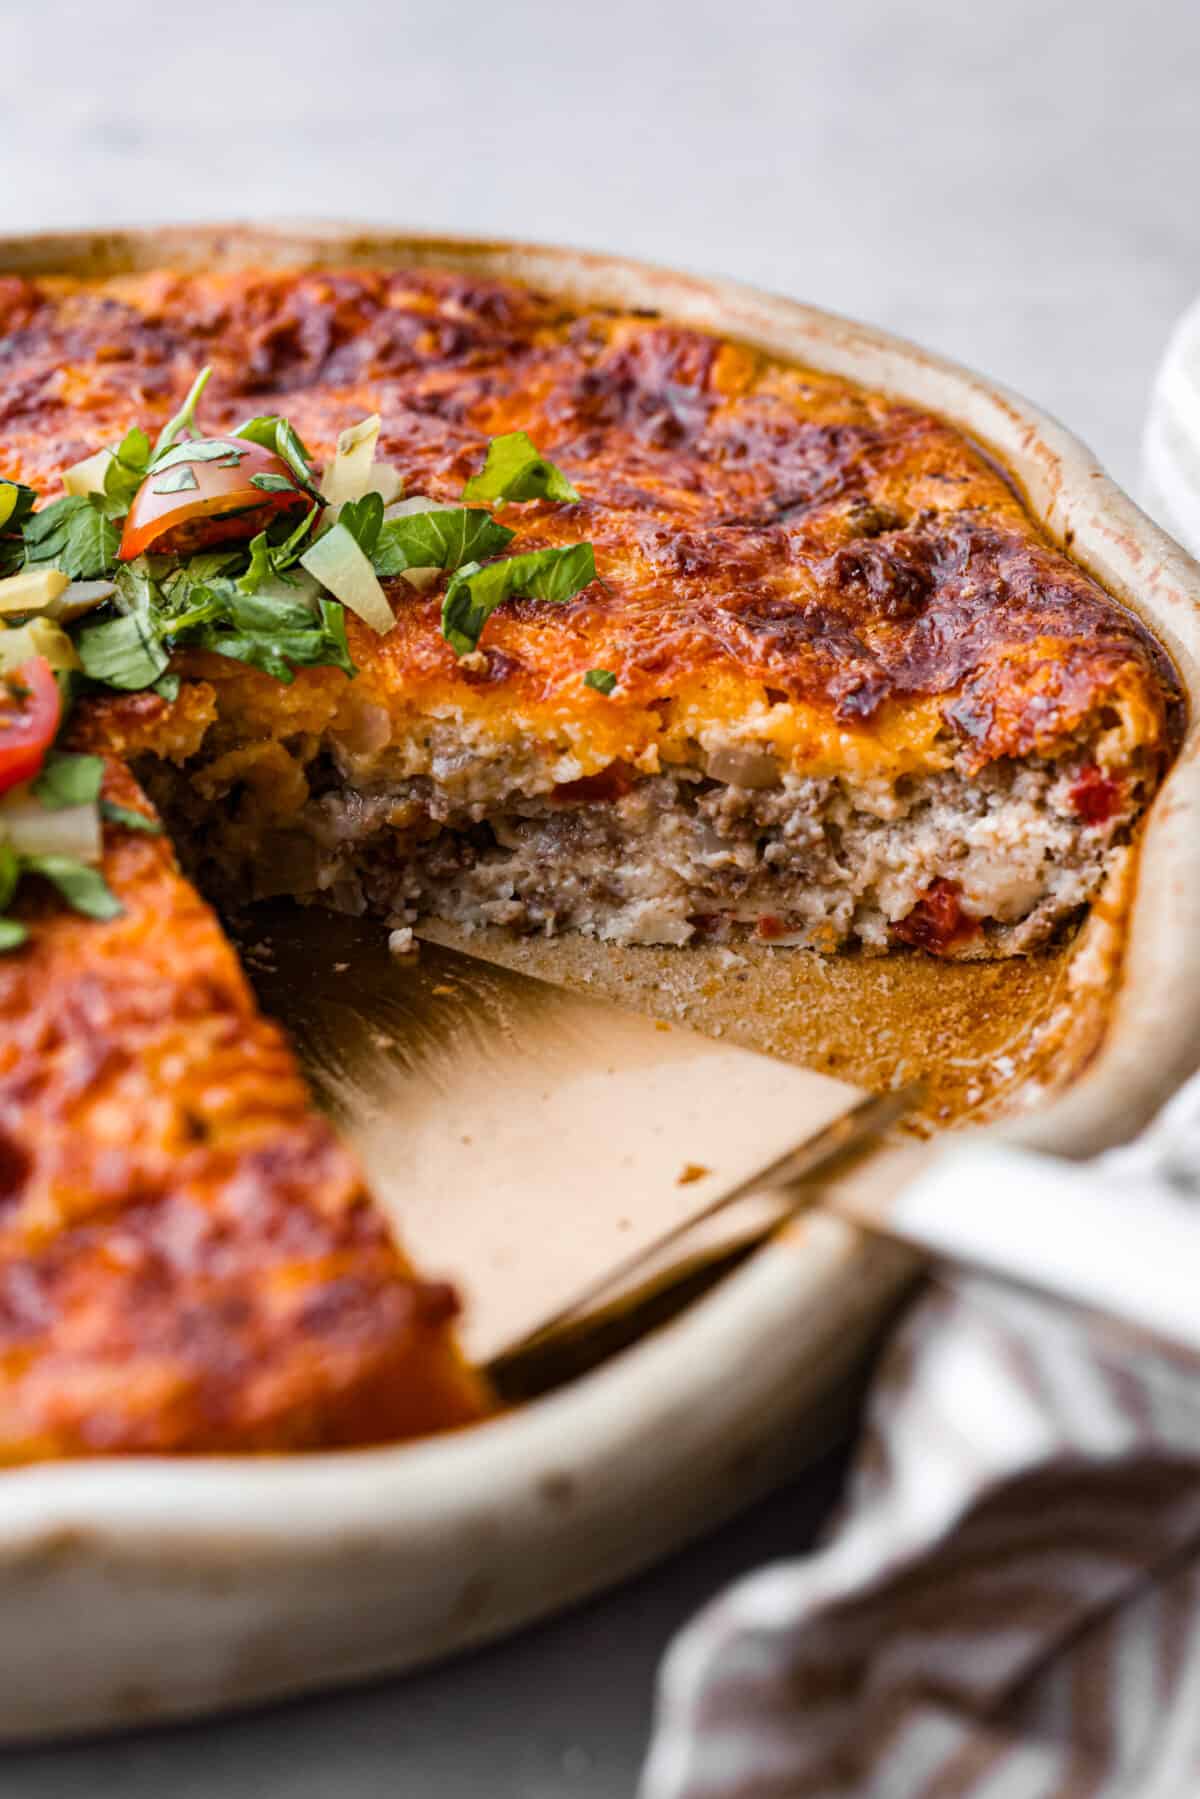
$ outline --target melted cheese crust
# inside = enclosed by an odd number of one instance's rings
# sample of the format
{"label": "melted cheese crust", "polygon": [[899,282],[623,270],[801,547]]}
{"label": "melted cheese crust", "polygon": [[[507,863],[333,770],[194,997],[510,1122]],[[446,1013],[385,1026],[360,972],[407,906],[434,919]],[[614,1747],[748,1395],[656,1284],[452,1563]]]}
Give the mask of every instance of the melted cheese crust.
{"label": "melted cheese crust", "polygon": [[[511,600],[488,622],[480,656],[460,663],[439,634],[440,587],[424,598],[393,582],[397,627],[384,639],[350,621],[363,694],[388,706],[398,738],[430,716],[452,716],[571,759],[578,775],[620,760],[644,772],[698,758],[706,729],[741,735],[806,773],[895,778],[905,773],[1055,750],[1100,731],[1100,759],[1115,764],[1165,742],[1169,679],[1146,632],[1040,532],[1000,472],[953,427],[896,400],[654,317],[574,310],[518,286],[438,271],[239,271],[202,274],[153,273],[95,282],[0,280],[0,471],[54,492],[62,469],[138,421],[149,428],[167,419],[200,363],[216,365],[204,417],[217,430],[252,412],[285,412],[323,460],[344,426],[375,410],[384,418],[379,453],[400,468],[408,489],[453,504],[493,434],[522,428],[577,481],[580,504],[511,506],[500,516],[518,534],[510,553],[584,539],[595,544],[600,579],[567,605]],[[270,713],[295,705],[268,677],[251,676],[253,710],[271,736]],[[609,698],[584,687],[586,670],[609,668],[620,684]],[[245,710],[247,678],[208,658],[204,675],[236,684]],[[302,671],[296,687],[331,693],[326,671]]]}
{"label": "melted cheese crust", "polygon": [[[0,961],[0,1462],[89,1454],[308,1448],[388,1440],[466,1422],[484,1409],[481,1386],[457,1358],[450,1329],[457,1307],[450,1288],[414,1278],[368,1199],[357,1162],[315,1111],[282,1033],[264,1019],[214,916],[180,875],[167,841],[106,825],[105,872],[126,911],[106,925],[82,920],[48,895],[23,900],[32,946]],[[120,804],[149,811],[127,770],[110,762],[105,793]]]}

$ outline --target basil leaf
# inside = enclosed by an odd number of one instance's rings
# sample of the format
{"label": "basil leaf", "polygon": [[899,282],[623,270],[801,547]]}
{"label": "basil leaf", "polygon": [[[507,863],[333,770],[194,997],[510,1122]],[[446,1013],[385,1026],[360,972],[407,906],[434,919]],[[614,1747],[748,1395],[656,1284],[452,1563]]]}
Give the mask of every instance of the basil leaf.
{"label": "basil leaf", "polygon": [[358,500],[344,502],[338,512],[337,521],[346,528],[366,555],[371,556],[378,541],[383,523],[383,501],[379,493],[369,493]]}
{"label": "basil leaf", "polygon": [[7,842],[0,840],[0,910],[6,909],[14,895],[20,877],[20,862],[16,853]]}
{"label": "basil leaf", "polygon": [[475,651],[484,625],[497,606],[510,597],[525,597],[563,603],[587,586],[596,576],[593,546],[587,543],[535,552],[492,563],[484,567],[470,563],[459,569],[448,587],[442,606],[442,634],[460,656]]}
{"label": "basil leaf", "polygon": [[277,428],[285,422],[277,415],[259,415],[245,421],[234,429],[231,436],[252,442],[275,453],[277,440]]}
{"label": "basil leaf", "polygon": [[245,421],[235,429],[232,435],[255,443],[279,455],[290,467],[302,486],[312,492],[311,453],[288,421],[277,415],[262,415]]}
{"label": "basil leaf", "polygon": [[241,592],[251,594],[274,572],[271,555],[271,547],[267,536],[265,532],[258,534],[250,543],[250,560],[248,568],[236,581]]}
{"label": "basil leaf", "polygon": [[124,908],[112,892],[100,871],[73,858],[57,855],[20,858],[22,871],[37,874],[51,882],[73,910],[95,919],[110,919],[123,915]]}
{"label": "basil leaf", "polygon": [[0,953],[4,953],[21,945],[28,939],[28,929],[17,920],[6,918],[0,918]]}
{"label": "basil leaf", "polygon": [[91,679],[125,691],[137,691],[153,685],[167,670],[169,655],[153,628],[141,615],[131,613],[85,628],[78,633],[75,642],[83,670]]}
{"label": "basil leaf", "polygon": [[101,800],[99,808],[102,819],[134,832],[149,835],[163,835],[163,827],[158,820],[137,811],[107,800]]}
{"label": "basil leaf", "polygon": [[199,483],[193,467],[186,463],[181,463],[154,479],[152,491],[159,496],[199,489]]}
{"label": "basil leaf", "polygon": [[318,516],[319,508],[315,504],[297,526],[279,543],[271,548],[271,563],[273,572],[280,574],[295,563],[303,552],[308,535]]}
{"label": "basil leaf", "polygon": [[481,562],[507,548],[515,533],[493,520],[487,511],[462,508],[448,508],[411,514],[383,522],[377,542],[371,554],[376,573],[385,577],[399,575],[407,568],[432,567],[455,569],[470,561]]}
{"label": "basil leaf", "polygon": [[96,579],[109,572],[116,560],[119,536],[97,496],[68,496],[52,502],[30,516],[22,526],[27,566],[54,565],[71,579]]}
{"label": "basil leaf", "polygon": [[543,457],[524,431],[516,431],[492,439],[489,443],[483,470],[466,482],[461,497],[465,500],[481,500],[488,503],[545,499],[571,503],[580,499],[579,492],[556,465]]}
{"label": "basil leaf", "polygon": [[168,703],[173,703],[178,697],[181,683],[179,677],[172,673],[167,673],[151,684],[151,689]]}
{"label": "basil leaf", "polygon": [[32,787],[33,793],[43,807],[50,811],[94,802],[98,797],[103,778],[104,764],[99,756],[50,750]]}
{"label": "basil leaf", "polygon": [[136,425],[126,435],[119,445],[111,451],[109,463],[105,473],[104,490],[106,509],[111,517],[120,517],[127,513],[138,490],[145,479],[151,458],[151,448],[148,436]]}
{"label": "basil leaf", "polygon": [[[233,570],[244,553],[239,546],[238,550],[209,551],[194,555],[163,578],[158,590],[151,581],[149,591],[144,594],[144,603],[163,623],[166,629],[179,628],[174,621],[181,615],[192,612],[215,579]],[[122,580],[118,574],[118,591],[122,593]],[[137,569],[137,561],[129,567]]]}
{"label": "basil leaf", "polygon": [[222,629],[212,625],[204,629],[195,640],[204,648],[258,668],[285,684],[292,682],[294,667],[322,665],[341,667],[349,676],[356,672],[346,642],[344,610],[337,602],[321,601],[316,618],[304,608],[304,626],[281,622],[272,629],[263,614],[244,614],[245,628]]}
{"label": "basil leaf", "polygon": [[239,591],[228,597],[227,604],[229,621],[237,630],[271,632],[280,629],[311,629],[314,622],[314,614],[302,599],[286,599],[275,596],[264,598],[244,594]]}
{"label": "basil leaf", "polygon": [[587,671],[583,678],[585,685],[605,695],[610,695],[617,686],[617,676],[611,671],[600,668],[595,668]]}
{"label": "basil leaf", "polygon": [[211,462],[237,469],[248,452],[226,439],[197,439],[179,443],[161,454],[156,454],[150,472],[155,474],[178,465]]}
{"label": "basil leaf", "polygon": [[293,481],[287,477],[269,471],[252,474],[249,479],[251,486],[262,491],[296,493],[297,489]]}
{"label": "basil leaf", "polygon": [[196,376],[180,410],[161,431],[154,447],[154,457],[155,461],[182,436],[192,432],[198,403],[212,374],[211,366],[205,366]]}

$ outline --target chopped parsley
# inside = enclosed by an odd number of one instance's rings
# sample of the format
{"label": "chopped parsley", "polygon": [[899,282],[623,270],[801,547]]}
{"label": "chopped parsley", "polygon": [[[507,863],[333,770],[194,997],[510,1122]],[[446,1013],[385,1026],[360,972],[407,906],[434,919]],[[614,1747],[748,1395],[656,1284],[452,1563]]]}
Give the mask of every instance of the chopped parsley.
{"label": "chopped parsley", "polygon": [[597,691],[604,695],[611,695],[617,685],[617,676],[611,671],[601,668],[594,668],[587,671],[583,676],[584,685]]}

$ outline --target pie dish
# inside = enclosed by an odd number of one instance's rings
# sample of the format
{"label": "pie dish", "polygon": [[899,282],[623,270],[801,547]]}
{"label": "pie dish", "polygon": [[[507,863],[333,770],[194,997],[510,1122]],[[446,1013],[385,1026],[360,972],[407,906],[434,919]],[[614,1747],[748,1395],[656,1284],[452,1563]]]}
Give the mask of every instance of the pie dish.
{"label": "pie dish", "polygon": [[[279,1035],[259,1018],[220,934],[149,822],[139,776],[203,890],[235,901],[281,892],[410,925],[422,918],[676,946],[750,931],[775,945],[988,958],[1037,949],[1091,900],[1127,847],[1167,759],[1177,684],[1151,635],[1043,534],[1002,472],[955,427],[910,404],[641,308],[580,307],[512,281],[431,268],[333,266],[5,280],[2,474],[40,495],[24,526],[25,569],[8,580],[24,605],[31,576],[75,573],[71,543],[45,551],[53,519],[125,522],[118,552],[82,572],[116,577],[115,618],[74,638],[91,685],[61,740],[106,762],[103,868],[119,917],[77,917],[35,896],[4,966],[6,1231],[2,1451],[7,1461],[112,1452],[337,1447],[471,1422],[487,1404],[450,1343],[451,1292],[409,1276],[365,1198],[352,1159],[310,1109]],[[257,542],[284,582],[297,515],[335,542],[346,510],[377,494],[372,478],[438,509],[375,524],[369,553],[378,571],[413,524],[456,522],[458,559],[415,588],[402,565],[385,584],[382,620],[348,617],[348,657],[267,648],[268,588],[216,562]],[[87,651],[125,624],[147,590],[177,691],[133,679]],[[585,556],[583,575],[563,593],[516,586],[487,617],[451,616],[455,590],[555,556]],[[347,484],[359,442],[339,437],[371,414],[386,472]],[[239,630],[184,625],[235,581]],[[158,440],[144,478],[110,492],[139,428]],[[262,441],[262,424],[286,414],[301,483]],[[215,372],[199,414],[172,425],[202,358]],[[80,472],[106,443],[111,461],[82,496]],[[492,481],[505,448],[534,458]]]}
{"label": "pie dish", "polygon": [[[20,1609],[23,1654],[4,1716],[9,1731],[164,1714],[399,1665],[494,1631],[634,1566],[762,1484],[779,1468],[779,1428],[842,1368],[908,1270],[827,1219],[751,1263],[715,1300],[571,1394],[413,1448],[179,1466],[136,1460],[15,1472],[0,1500],[0,1532]],[[523,279],[578,306],[652,307],[673,319],[904,399],[967,430],[1010,470],[1041,526],[1167,649],[1189,701],[1196,682],[1195,569],[1105,481],[1075,441],[1024,403],[880,334],[739,289],[566,252],[354,233],[229,230],[17,241],[1,248],[12,274],[91,275],[158,266],[453,266],[467,275]],[[1047,1055],[1010,1105],[1046,1100],[1021,1129],[1063,1150],[1082,1151],[1133,1128],[1186,1067],[1197,1016],[1197,967],[1186,949],[1194,913],[1196,772],[1187,735],[1135,849],[1110,866],[1086,928],[1041,958],[957,963],[929,956],[777,958],[781,989],[801,964],[873,1016],[894,1074],[905,1021],[893,993],[993,994],[1043,962],[1068,989],[1073,1030],[1044,1038]],[[97,1626],[71,1644],[64,1623],[96,1580],[125,1592],[138,1639]],[[631,946],[622,952],[644,987],[675,949]],[[236,1564],[242,1600],[236,1608],[196,1594]],[[61,1669],[53,1708],[38,1699],[38,1669]],[[406,1622],[394,1604],[364,1602],[405,1582]],[[710,974],[725,946],[700,942],[694,960]],[[1144,667],[1145,634],[1127,626],[1134,650],[1130,666]],[[727,1396],[701,1419],[695,1400],[720,1388]],[[604,949],[568,936],[565,954]],[[1164,704],[1145,743],[1167,729]],[[117,702],[132,731],[138,704]]]}

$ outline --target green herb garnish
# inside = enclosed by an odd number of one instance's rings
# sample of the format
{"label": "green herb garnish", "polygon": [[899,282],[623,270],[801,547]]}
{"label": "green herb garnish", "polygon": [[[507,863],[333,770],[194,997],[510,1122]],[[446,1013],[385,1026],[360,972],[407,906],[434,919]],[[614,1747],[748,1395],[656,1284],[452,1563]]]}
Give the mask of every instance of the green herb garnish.
{"label": "green herb garnish", "polygon": [[584,685],[606,695],[611,695],[617,685],[617,677],[613,672],[602,668],[594,668],[587,671],[583,676]]}
{"label": "green herb garnish", "polygon": [[101,800],[99,808],[102,819],[134,832],[147,835],[162,835],[163,827],[159,821],[140,812],[107,800]]}
{"label": "green herb garnish", "polygon": [[22,527],[26,566],[52,565],[73,580],[97,579],[108,573],[116,559],[119,538],[101,496],[74,496],[68,495],[50,503],[25,519]]}
{"label": "green herb garnish", "polygon": [[19,857],[20,871],[41,876],[53,884],[72,909],[94,919],[111,919],[121,915],[123,908],[98,869],[69,857],[58,855]]}
{"label": "green herb garnish", "polygon": [[199,483],[193,467],[188,463],[179,463],[155,479],[153,486],[154,494],[165,495],[189,491],[198,489]]}
{"label": "green herb garnish", "polygon": [[21,484],[0,478],[0,578],[20,571],[25,559],[25,548],[21,527],[32,511],[38,497],[35,491]]}
{"label": "green herb garnish", "polygon": [[38,496],[34,490],[19,483],[0,477],[0,531],[13,531],[20,527],[33,510]]}
{"label": "green herb garnish", "polygon": [[105,508],[111,518],[119,518],[127,513],[138,490],[148,473],[151,456],[151,447],[147,435],[138,427],[132,427],[118,446],[109,450],[109,460],[104,479],[104,494]]}
{"label": "green herb garnish", "polygon": [[487,511],[457,507],[412,513],[383,522],[371,554],[376,573],[383,577],[397,576],[409,568],[433,567],[456,570],[469,562],[480,562],[503,551],[512,540],[515,533],[495,521]]}
{"label": "green herb garnish", "polygon": [[78,633],[75,642],[84,673],[92,680],[125,691],[138,691],[154,685],[167,671],[169,652],[149,620],[137,614],[127,614],[99,623],[86,626]]}
{"label": "green herb garnish", "polygon": [[257,444],[275,453],[290,467],[298,485],[317,498],[317,491],[313,482],[311,453],[287,420],[276,415],[264,415],[242,422],[231,435]]}
{"label": "green herb garnish", "polygon": [[579,544],[521,555],[486,565],[468,564],[458,570],[448,587],[442,606],[442,635],[460,656],[476,650],[483,627],[495,608],[512,596],[562,603],[569,600],[596,578],[594,554],[591,544]]}
{"label": "green herb garnish", "polygon": [[212,366],[205,366],[195,378],[180,410],[162,429],[154,446],[153,458],[155,462],[182,437],[194,435],[197,406],[212,373]]}
{"label": "green herb garnish", "polygon": [[489,443],[483,470],[468,480],[463,489],[461,498],[492,503],[545,499],[561,502],[572,502],[580,500],[579,492],[555,464],[542,456],[525,432],[517,431],[494,438]]}
{"label": "green herb garnish", "polygon": [[221,467],[238,468],[248,453],[225,439],[197,439],[181,442],[154,457],[150,472],[155,473],[179,466],[212,461]]}
{"label": "green herb garnish", "polygon": [[369,493],[357,500],[344,502],[337,513],[337,522],[348,531],[365,555],[371,557],[379,540],[383,522],[384,503],[379,493]]}
{"label": "green herb garnish", "polygon": [[32,792],[45,809],[55,810],[92,803],[98,798],[104,771],[103,760],[98,756],[51,750],[47,755],[41,770],[32,785]]}

